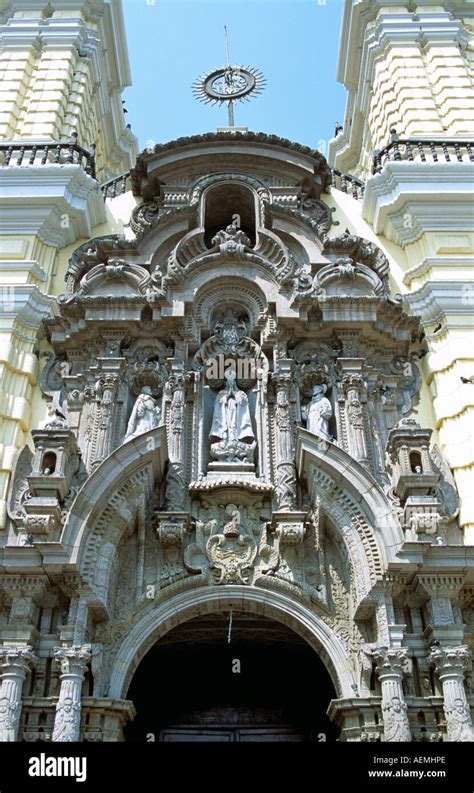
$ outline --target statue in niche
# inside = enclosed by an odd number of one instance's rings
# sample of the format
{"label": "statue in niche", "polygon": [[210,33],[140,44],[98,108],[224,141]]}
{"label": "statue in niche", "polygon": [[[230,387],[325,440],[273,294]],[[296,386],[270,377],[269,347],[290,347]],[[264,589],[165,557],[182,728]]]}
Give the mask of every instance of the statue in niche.
{"label": "statue in niche", "polygon": [[161,409],[157,406],[153,397],[151,388],[148,386],[144,386],[140,394],[137,398],[128,423],[124,441],[128,440],[157,427],[160,423],[161,417]]}
{"label": "statue in niche", "polygon": [[307,405],[302,407],[302,414],[307,423],[307,428],[310,432],[327,440],[331,440],[328,430],[329,426],[329,420],[332,416],[333,412],[332,406],[329,400],[325,395],[328,386],[324,384],[318,384],[313,386],[311,399]]}
{"label": "statue in niche", "polygon": [[256,444],[256,440],[252,428],[247,396],[244,392],[238,389],[234,372],[230,370],[224,374],[227,381],[226,387],[218,393],[216,398],[210,435],[211,445],[211,457],[222,462],[253,462],[253,457]]}

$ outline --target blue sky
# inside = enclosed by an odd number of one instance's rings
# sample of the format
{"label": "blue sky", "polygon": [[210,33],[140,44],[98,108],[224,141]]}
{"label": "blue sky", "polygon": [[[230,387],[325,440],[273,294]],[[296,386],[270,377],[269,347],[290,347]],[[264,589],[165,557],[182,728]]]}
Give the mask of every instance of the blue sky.
{"label": "blue sky", "polygon": [[199,75],[225,64],[224,24],[228,26],[231,63],[255,66],[264,73],[267,83],[264,92],[249,102],[237,103],[235,110],[235,124],[252,130],[273,133],[316,148],[325,154],[328,140],[333,136],[335,122],[344,120],[345,90],[335,79],[343,0],[195,0],[122,0],[123,4],[133,84],[124,94],[128,113],[126,118],[139,139],[141,148],[185,135],[207,132],[227,124],[226,108],[202,104],[193,98],[191,85]]}

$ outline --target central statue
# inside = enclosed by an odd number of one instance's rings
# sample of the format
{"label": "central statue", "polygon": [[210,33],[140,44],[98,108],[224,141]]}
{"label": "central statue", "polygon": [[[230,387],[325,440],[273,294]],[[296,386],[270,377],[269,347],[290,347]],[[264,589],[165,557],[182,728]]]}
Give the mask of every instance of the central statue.
{"label": "central statue", "polygon": [[225,375],[227,382],[226,387],[218,393],[216,398],[210,435],[211,447],[211,457],[222,462],[245,462],[252,463],[256,444],[256,440],[252,427],[247,395],[243,391],[238,389],[234,372],[229,370]]}

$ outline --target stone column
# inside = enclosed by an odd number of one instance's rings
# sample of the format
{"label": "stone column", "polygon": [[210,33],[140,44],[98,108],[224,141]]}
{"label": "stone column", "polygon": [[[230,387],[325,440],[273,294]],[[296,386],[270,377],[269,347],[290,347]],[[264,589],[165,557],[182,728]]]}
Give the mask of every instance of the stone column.
{"label": "stone column", "polygon": [[77,645],[69,648],[58,647],[54,648],[54,656],[61,666],[61,687],[56,710],[52,740],[56,742],[71,742],[78,741],[80,737],[81,705],[81,691],[87,665],[91,657],[91,645]]}
{"label": "stone column", "polygon": [[170,399],[168,435],[168,447],[169,463],[166,486],[166,500],[167,510],[183,512],[187,495],[185,476],[185,416],[186,394],[189,383],[189,376],[181,367],[173,370],[167,384],[168,395]]}
{"label": "stone column", "polygon": [[271,381],[275,402],[274,412],[275,426],[276,486],[276,502],[279,510],[291,510],[295,509],[296,493],[296,471],[293,453],[293,440],[292,423],[290,409],[290,399],[292,382],[289,370],[273,373]]}
{"label": "stone column", "polygon": [[463,742],[474,741],[474,732],[464,684],[464,676],[471,671],[472,665],[471,653],[468,647],[464,645],[453,647],[431,647],[431,658],[443,687],[444,709],[446,718],[448,741]]}
{"label": "stone column", "polygon": [[2,666],[2,674],[0,694],[0,741],[7,742],[17,741],[22,702],[21,700],[23,684],[30,666],[34,664],[37,659],[33,654],[30,646],[22,647],[6,647],[0,648],[0,662]]}
{"label": "stone column", "polygon": [[404,697],[402,682],[403,678],[403,669],[406,662],[407,652],[406,648],[398,648],[376,647],[373,652],[376,663],[376,671],[381,684],[382,696],[382,712],[384,727],[385,742],[411,742],[411,735],[407,712],[407,707]]}

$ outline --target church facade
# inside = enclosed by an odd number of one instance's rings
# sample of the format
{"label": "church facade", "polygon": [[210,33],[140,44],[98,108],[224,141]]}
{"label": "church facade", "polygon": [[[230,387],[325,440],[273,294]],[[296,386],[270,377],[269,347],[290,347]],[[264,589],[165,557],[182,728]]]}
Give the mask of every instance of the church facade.
{"label": "church facade", "polygon": [[[2,378],[2,521],[0,531],[0,739],[4,741],[203,741],[320,740],[402,742],[472,741],[472,650],[474,646],[474,522],[471,427],[474,381],[471,328],[474,285],[468,280],[472,240],[469,186],[472,176],[472,17],[464,0],[424,3],[363,0],[345,3],[338,78],[348,87],[346,118],[325,159],[318,151],[273,135],[229,128],[155,145],[139,154],[121,113],[121,92],[130,80],[120,2],[73,0],[50,4],[14,0],[1,10],[6,110],[2,115]],[[248,668],[246,686],[235,683]]]}

